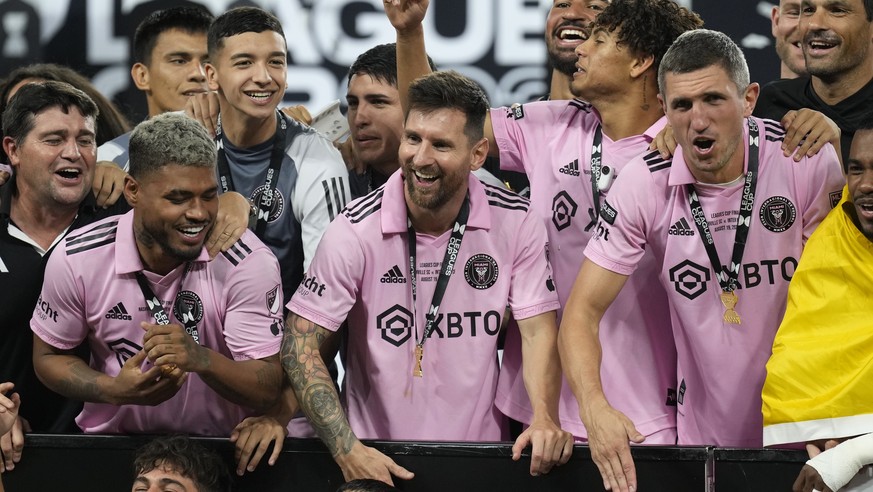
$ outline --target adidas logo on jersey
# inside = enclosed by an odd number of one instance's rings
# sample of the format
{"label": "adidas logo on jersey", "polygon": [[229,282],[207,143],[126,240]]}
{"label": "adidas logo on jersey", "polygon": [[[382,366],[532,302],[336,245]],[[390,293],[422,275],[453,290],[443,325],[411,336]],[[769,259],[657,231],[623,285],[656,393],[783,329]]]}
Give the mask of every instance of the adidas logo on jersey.
{"label": "adidas logo on jersey", "polygon": [[106,319],[115,319],[120,320],[131,321],[132,317],[128,313],[122,302],[120,302],[110,310],[109,310],[105,316]]}
{"label": "adidas logo on jersey", "polygon": [[685,218],[683,217],[669,228],[668,235],[687,236],[695,236],[694,232]]}
{"label": "adidas logo on jersey", "polygon": [[391,269],[382,276],[380,280],[381,283],[389,283],[404,284],[408,281],[404,277],[398,265],[394,265]]}
{"label": "adidas logo on jersey", "polygon": [[580,172],[579,168],[578,159],[577,159],[564,166],[559,169],[559,173],[577,177],[580,176]]}

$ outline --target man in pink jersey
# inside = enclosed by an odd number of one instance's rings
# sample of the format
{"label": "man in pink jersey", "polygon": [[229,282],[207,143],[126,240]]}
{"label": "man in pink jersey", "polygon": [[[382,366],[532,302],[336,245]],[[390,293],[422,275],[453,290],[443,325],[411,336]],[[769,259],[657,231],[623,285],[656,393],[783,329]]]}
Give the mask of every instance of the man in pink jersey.
{"label": "man in pink jersey", "polygon": [[[628,161],[646,151],[653,138],[664,125],[663,112],[657,102],[657,67],[672,41],[683,32],[701,26],[699,17],[669,0],[619,0],[608,5],[592,24],[591,36],[577,49],[579,69],[571,85],[574,94],[587,101],[547,101],[491,110],[484,132],[493,143],[488,150],[499,153],[502,168],[526,173],[531,183],[531,207],[546,224],[557,292],[562,305],[567,299],[584,256],[580,253],[596,230],[598,204],[605,198],[610,183]],[[638,427],[647,444],[675,444],[675,356],[664,289],[657,281],[654,255],[647,255],[643,269],[649,273],[634,277],[633,284],[607,313],[603,324],[603,375],[609,383],[610,398]],[[531,406],[524,384],[519,332],[508,330],[496,403],[503,413],[523,423],[531,423]],[[576,398],[567,383],[563,385],[560,409],[561,426],[582,440],[588,437]],[[403,42],[412,57],[421,58],[410,39],[420,25],[420,18],[386,7],[398,32],[398,47]],[[658,309],[638,310],[641,301],[659,299]],[[398,67],[415,67],[406,58]],[[638,388],[634,393],[626,391],[627,386]]]}
{"label": "man in pink jersey", "polygon": [[[203,244],[214,222],[217,209],[217,184],[215,176],[215,147],[202,125],[184,115],[164,114],[140,124],[130,137],[131,170],[125,181],[125,197],[134,210],[124,215],[104,220],[70,233],[50,256],[41,293],[30,324],[34,335],[34,368],[48,387],[70,398],[86,401],[77,423],[86,433],[142,433],[183,432],[196,435],[223,436],[252,411],[268,408],[278,397],[281,379],[278,355],[281,327],[281,287],[276,257],[248,230],[234,246],[211,262]],[[91,365],[69,352],[86,338],[91,348]]]}
{"label": "man in pink jersey", "polygon": [[[543,473],[569,458],[573,439],[556,425],[560,370],[557,363],[555,314],[558,304],[545,252],[545,235],[541,221],[529,210],[528,201],[506,190],[482,184],[469,174],[481,165],[489,146],[480,133],[487,108],[486,96],[472,81],[453,72],[442,72],[420,79],[410,89],[406,125],[399,152],[402,172],[393,174],[384,186],[349,206],[329,227],[303,283],[287,307],[291,310],[283,343],[283,365],[301,405],[347,478],[375,478],[391,483],[391,474],[407,480],[413,475],[377,451],[360,443],[357,438],[384,439],[492,441],[507,438],[506,421],[493,404],[497,378],[497,338],[507,304],[518,321],[524,338],[528,387],[534,401],[535,421],[512,448],[516,460],[527,443],[533,445],[531,474]],[[318,350],[348,320],[348,350],[343,407],[324,367]]]}
{"label": "man in pink jersey", "polygon": [[[775,122],[749,118],[760,88],[749,82],[748,68],[739,48],[724,34],[701,29],[681,35],[666,53],[659,69],[659,98],[680,145],[672,162],[652,153],[631,161],[602,204],[594,240],[587,246],[583,265],[564,312],[560,339],[568,363],[580,369],[578,387],[583,415],[589,415],[592,453],[608,489],[625,491],[637,488],[628,442],[639,430],[605,398],[595,354],[599,353],[598,323],[646,252],[650,249],[660,262],[659,278],[667,290],[677,352],[677,431],[679,444],[761,447],[761,388],[773,338],[784,310],[787,287],[806,239],[838,199],[843,181],[836,152],[829,143],[815,157],[804,157],[798,165],[780,150],[785,130]],[[654,308],[648,301],[637,306],[641,311]]]}

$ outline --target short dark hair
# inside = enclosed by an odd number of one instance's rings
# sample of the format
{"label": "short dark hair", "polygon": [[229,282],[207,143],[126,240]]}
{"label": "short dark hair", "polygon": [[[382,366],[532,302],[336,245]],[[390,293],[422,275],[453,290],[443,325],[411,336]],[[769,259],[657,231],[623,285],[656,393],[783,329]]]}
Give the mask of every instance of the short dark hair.
{"label": "short dark hair", "polygon": [[345,483],[338,488],[335,492],[390,492],[397,491],[398,489],[379,480],[371,479],[357,479]]}
{"label": "short dark hair", "polygon": [[681,34],[666,53],[659,68],[658,76],[659,90],[661,94],[665,95],[665,80],[668,73],[684,74],[714,66],[721,67],[727,74],[740,93],[750,85],[750,78],[748,66],[742,51],[726,34],[716,31],[705,29],[699,29]]}
{"label": "short dark hair", "polygon": [[22,81],[28,79],[65,82],[86,93],[99,109],[99,115],[95,115],[96,120],[97,144],[99,145],[129,131],[131,126],[125,117],[111,101],[107,98],[85,77],[69,67],[48,63],[40,63],[18,68],[10,72],[0,85],[0,114],[5,114],[11,89]]}
{"label": "short dark hair", "polygon": [[271,31],[279,33],[285,41],[285,36],[280,22],[272,13],[257,7],[237,7],[226,12],[215,19],[208,30],[207,43],[208,56],[213,60],[218,50],[223,47],[223,40],[228,37],[250,32],[256,33]]}
{"label": "short dark hair", "polygon": [[154,439],[137,451],[134,463],[134,472],[136,477],[160,467],[166,467],[192,480],[198,488],[198,492],[229,492],[231,483],[228,465],[219,457],[217,453],[192,440],[186,436],[173,436]]}
{"label": "short dark hair", "polygon": [[63,112],[68,114],[71,107],[75,107],[87,118],[95,119],[95,126],[99,111],[96,105],[87,94],[67,83],[55,81],[45,81],[24,85],[12,99],[2,116],[3,135],[13,138],[19,146],[33,128],[35,116],[45,110],[54,107],[59,107]]}
{"label": "short dark hair", "polygon": [[863,0],[864,8],[865,8],[866,16],[868,22],[873,22],[873,0]]}
{"label": "short dark hair", "polygon": [[670,0],[613,0],[595,19],[591,30],[603,29],[611,33],[618,31],[617,43],[628,47],[635,54],[645,56],[652,55],[654,59],[654,67],[656,71],[665,53],[677,37],[684,32],[702,27],[703,22],[698,15]]}
{"label": "short dark hair", "polygon": [[409,87],[407,117],[410,111],[415,110],[427,113],[443,109],[457,109],[464,113],[466,117],[464,132],[472,144],[483,138],[483,129],[486,115],[489,110],[489,104],[487,96],[480,86],[472,80],[454,71],[438,71],[416,79]]}
{"label": "short dark hair", "polygon": [[[354,75],[368,75],[377,80],[396,87],[397,83],[396,43],[386,43],[374,47],[359,55],[349,69],[347,77],[347,83],[350,83],[351,79]],[[427,56],[428,62],[432,71],[436,71],[436,67],[430,56]]]}
{"label": "short dark hair", "polygon": [[200,123],[184,114],[169,112],[151,118],[139,124],[131,133],[129,144],[129,153],[130,159],[129,173],[133,178],[138,179],[169,164],[196,167],[215,167],[217,152],[214,142],[205,129]]}
{"label": "short dark hair", "polygon": [[144,18],[137,27],[133,39],[133,53],[135,62],[150,65],[152,52],[160,35],[169,30],[176,29],[193,34],[206,33],[214,18],[212,14],[203,7],[185,6],[183,7],[173,7],[153,12]]}

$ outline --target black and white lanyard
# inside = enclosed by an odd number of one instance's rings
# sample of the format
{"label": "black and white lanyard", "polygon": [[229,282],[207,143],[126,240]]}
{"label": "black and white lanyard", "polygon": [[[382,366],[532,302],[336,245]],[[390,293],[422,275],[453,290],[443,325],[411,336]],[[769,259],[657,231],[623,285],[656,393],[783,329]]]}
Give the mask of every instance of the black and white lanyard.
{"label": "black and white lanyard", "polygon": [[[169,316],[163,308],[161,302],[154,293],[142,271],[136,272],[136,278],[144,297],[147,306],[157,325],[169,325],[170,321]],[[187,262],[185,269],[181,277],[178,291],[174,299],[174,304],[182,302],[181,295],[183,291],[184,283],[193,266],[191,262]],[[186,325],[186,330],[192,337],[196,343],[200,343],[198,331],[196,325],[189,329]]]}
{"label": "black and white lanyard", "polygon": [[594,209],[595,219],[600,213],[600,192],[598,184],[601,176],[602,162],[602,129],[600,123],[596,127],[593,139],[591,155],[591,175],[590,179],[594,204]]}
{"label": "black and white lanyard", "polygon": [[[435,327],[435,323],[441,303],[458,257],[470,210],[469,197],[465,197],[464,201],[455,220],[451,235],[448,242],[431,303],[425,316],[425,325],[420,339],[416,328],[415,333],[416,348],[415,352],[417,360],[413,375],[421,377],[420,365],[425,341],[429,338]],[[408,218],[408,235],[409,267],[413,305],[414,325],[417,320],[416,306],[417,292],[417,281],[416,268],[417,264],[416,241],[416,232]]]}
{"label": "black and white lanyard", "polygon": [[[278,180],[284,158],[286,141],[286,131],[287,125],[282,115],[277,111],[277,121],[275,133],[272,140],[271,157],[265,180],[265,185],[257,207],[257,217],[255,232],[258,237],[263,237],[272,208],[274,194],[278,184]],[[225,151],[225,147],[228,143],[222,132],[221,121],[221,115],[219,114],[216,131],[216,138],[219,142],[218,148],[217,163],[219,174],[219,184],[223,193],[235,190],[232,175]]]}
{"label": "black and white lanyard", "polygon": [[739,273],[750,227],[752,213],[754,206],[756,186],[758,177],[759,153],[759,132],[757,123],[749,117],[748,121],[749,131],[749,147],[748,168],[745,176],[742,197],[730,266],[723,266],[720,261],[718,255],[700,199],[693,184],[686,185],[691,215],[707,253],[714,270],[722,292],[731,293],[737,288]]}

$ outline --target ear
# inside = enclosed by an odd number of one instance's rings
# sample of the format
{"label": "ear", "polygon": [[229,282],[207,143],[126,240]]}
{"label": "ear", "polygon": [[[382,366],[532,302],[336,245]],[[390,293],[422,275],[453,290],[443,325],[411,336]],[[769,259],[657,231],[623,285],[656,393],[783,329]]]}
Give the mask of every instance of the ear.
{"label": "ear", "polygon": [[135,207],[138,199],[138,194],[140,190],[140,186],[138,182],[132,177],[129,174],[124,177],[123,190],[125,198],[131,207]]}
{"label": "ear", "polygon": [[779,5],[772,7],[771,14],[771,33],[774,37],[778,36],[776,32],[779,20]]}
{"label": "ear", "polygon": [[667,114],[667,107],[666,102],[664,98],[661,93],[658,93],[657,97],[660,105],[664,114]]}
{"label": "ear", "polygon": [[760,85],[757,83],[751,83],[746,89],[744,95],[744,117],[750,117],[755,107],[760,91]]}
{"label": "ear", "polygon": [[211,63],[206,63],[204,66],[207,83],[210,91],[218,91],[220,88],[218,82],[217,75],[217,71],[215,65]]}
{"label": "ear", "polygon": [[148,68],[144,64],[137,62],[131,68],[131,77],[136,87],[141,91],[146,91],[150,90],[150,81]]}
{"label": "ear", "polygon": [[471,148],[471,171],[476,171],[483,165],[488,155],[489,145],[489,141],[483,137]]}
{"label": "ear", "polygon": [[3,149],[10,161],[10,165],[13,167],[17,167],[20,163],[20,159],[17,153],[19,149],[18,145],[15,143],[15,139],[9,136],[5,136],[2,141]]}
{"label": "ear", "polygon": [[631,66],[630,74],[632,78],[636,78],[640,76],[653,67],[654,61],[654,55],[647,55],[645,56],[639,56],[635,58]]}

